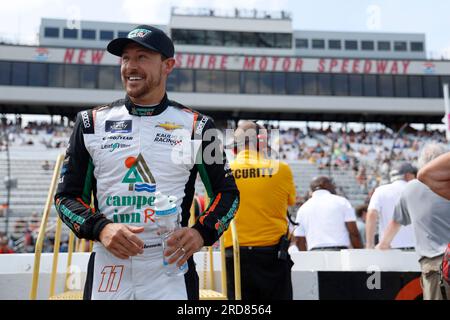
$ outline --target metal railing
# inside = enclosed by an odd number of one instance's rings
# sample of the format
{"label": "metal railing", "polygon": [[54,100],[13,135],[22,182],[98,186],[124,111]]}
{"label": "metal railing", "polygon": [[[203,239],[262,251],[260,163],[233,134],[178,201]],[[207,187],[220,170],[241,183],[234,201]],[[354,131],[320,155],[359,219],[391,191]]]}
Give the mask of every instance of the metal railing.
{"label": "metal railing", "polygon": [[264,19],[281,20],[285,20],[292,21],[292,14],[287,11],[273,11],[261,10],[251,9],[253,10],[245,9],[240,9],[236,8],[233,10],[222,9],[202,8],[173,7],[172,6],[171,13],[172,15],[185,16],[205,16],[214,17],[231,18],[254,19]]}
{"label": "metal railing", "polygon": [[[46,230],[47,223],[53,201],[53,198],[56,188],[60,173],[62,163],[64,159],[64,155],[59,155],[57,159],[50,186],[42,218],[36,243],[35,252],[35,257],[33,271],[32,281],[32,285],[30,293],[30,299],[34,301],[37,297],[37,293],[39,277],[40,266],[40,262],[42,251]],[[56,246],[56,237],[55,239],[55,248]],[[58,248],[59,250],[59,243]],[[55,255],[58,256],[58,254]]]}

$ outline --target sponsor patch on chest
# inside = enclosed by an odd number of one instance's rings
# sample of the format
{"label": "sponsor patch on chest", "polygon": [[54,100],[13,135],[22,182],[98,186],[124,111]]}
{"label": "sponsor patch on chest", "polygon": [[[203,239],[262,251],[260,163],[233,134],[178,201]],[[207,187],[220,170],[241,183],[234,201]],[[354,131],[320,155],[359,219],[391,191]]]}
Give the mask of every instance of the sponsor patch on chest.
{"label": "sponsor patch on chest", "polygon": [[132,131],[132,120],[127,120],[111,121],[107,120],[105,123],[105,131],[109,133],[131,133]]}
{"label": "sponsor patch on chest", "polygon": [[179,145],[183,143],[183,136],[176,135],[168,133],[157,133],[155,137],[154,142],[161,144],[165,144],[173,146],[175,146]]}

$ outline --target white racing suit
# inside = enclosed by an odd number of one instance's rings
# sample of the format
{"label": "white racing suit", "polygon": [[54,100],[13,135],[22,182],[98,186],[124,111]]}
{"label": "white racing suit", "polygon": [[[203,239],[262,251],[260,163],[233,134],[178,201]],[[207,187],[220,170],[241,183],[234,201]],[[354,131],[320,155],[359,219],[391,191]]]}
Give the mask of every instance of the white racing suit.
{"label": "white racing suit", "polygon": [[[178,198],[177,206],[181,213],[183,226],[187,226],[194,194],[194,183],[199,172],[212,203],[198,218],[193,226],[203,237],[205,245],[212,245],[227,228],[239,205],[239,193],[217,136],[207,137],[208,128],[216,132],[213,120],[199,113],[168,100],[166,95],[159,105],[150,108],[134,105],[128,97],[108,105],[79,112],[66,154],[55,199],[55,204],[60,217],[78,237],[96,241],[89,263],[84,294],[84,299],[198,299],[199,282],[192,256],[188,262],[189,270],[184,276],[172,277],[164,275],[161,242],[154,219],[153,203],[155,192],[159,191],[168,196],[172,195]],[[144,242],[144,254],[124,260],[116,258],[99,242],[99,234],[105,225],[113,222],[145,227],[144,233],[137,234]]]}

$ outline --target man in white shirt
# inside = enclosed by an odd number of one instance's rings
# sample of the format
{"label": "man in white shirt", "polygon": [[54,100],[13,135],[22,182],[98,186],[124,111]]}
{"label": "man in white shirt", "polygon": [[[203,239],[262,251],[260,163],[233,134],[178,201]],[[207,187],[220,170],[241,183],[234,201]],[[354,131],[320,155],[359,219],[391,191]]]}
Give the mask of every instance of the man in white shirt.
{"label": "man in white shirt", "polygon": [[312,180],[310,187],[312,192],[312,197],[301,206],[297,213],[296,221],[300,225],[294,232],[296,244],[300,251],[313,250],[335,250],[346,249],[350,247],[357,248],[362,248],[360,236],[357,228],[355,212],[349,201],[343,197],[335,195],[335,186],[332,180],[325,176],[321,176]]}
{"label": "man in white shirt", "polygon": [[[390,172],[391,183],[377,187],[370,200],[366,221],[366,248],[375,248],[375,237],[377,222],[378,220],[378,228],[379,240],[383,237],[385,230],[393,216],[394,209],[401,196],[401,194],[409,181],[415,179],[417,172],[417,168],[408,163],[402,163]],[[392,249],[414,250],[415,245],[415,240],[413,230],[411,225],[407,226],[402,226],[400,230],[390,244]]]}

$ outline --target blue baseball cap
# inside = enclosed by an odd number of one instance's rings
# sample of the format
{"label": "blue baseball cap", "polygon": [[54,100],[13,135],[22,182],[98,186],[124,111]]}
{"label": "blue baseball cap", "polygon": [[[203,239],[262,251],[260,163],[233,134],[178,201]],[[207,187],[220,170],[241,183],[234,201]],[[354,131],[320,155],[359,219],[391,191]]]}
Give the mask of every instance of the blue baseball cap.
{"label": "blue baseball cap", "polygon": [[144,25],[138,26],[128,33],[127,37],[116,38],[109,43],[107,47],[107,51],[114,55],[118,56],[122,56],[125,46],[131,43],[136,43],[146,48],[160,53],[164,56],[171,59],[174,55],[174,46],[172,40],[161,30],[155,27]]}

